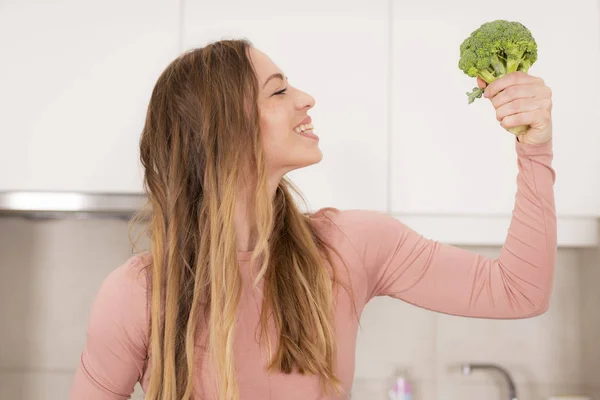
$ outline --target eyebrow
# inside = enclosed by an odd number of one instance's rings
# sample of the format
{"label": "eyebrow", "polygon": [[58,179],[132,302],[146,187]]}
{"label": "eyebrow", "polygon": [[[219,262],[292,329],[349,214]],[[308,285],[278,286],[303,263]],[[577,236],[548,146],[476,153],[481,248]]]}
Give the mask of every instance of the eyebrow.
{"label": "eyebrow", "polygon": [[283,80],[285,80],[284,76],[280,73],[277,73],[270,75],[267,79],[263,85],[263,90],[268,83],[271,79],[277,78]]}

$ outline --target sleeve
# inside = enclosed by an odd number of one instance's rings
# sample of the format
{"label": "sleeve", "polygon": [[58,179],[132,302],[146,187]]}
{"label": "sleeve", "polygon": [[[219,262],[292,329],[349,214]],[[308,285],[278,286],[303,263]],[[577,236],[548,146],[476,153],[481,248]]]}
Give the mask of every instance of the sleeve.
{"label": "sleeve", "polygon": [[138,258],[134,257],[109,274],[101,285],[92,306],[86,333],[87,337],[70,391],[70,400],[116,400],[129,399],[134,390],[134,386],[142,377],[147,354],[148,324],[146,286],[146,275]]}
{"label": "sleeve", "polygon": [[367,301],[376,296],[391,296],[423,308],[444,313],[470,317],[493,318],[526,318],[544,313],[549,306],[556,259],[557,235],[554,193],[555,172],[551,166],[553,156],[552,141],[539,145],[530,145],[515,141],[518,169],[515,203],[505,243],[496,259],[490,259],[473,252],[425,238],[395,218],[386,214],[369,211],[357,210],[346,212],[346,216],[338,216],[336,224],[345,234],[364,266],[367,278]]}

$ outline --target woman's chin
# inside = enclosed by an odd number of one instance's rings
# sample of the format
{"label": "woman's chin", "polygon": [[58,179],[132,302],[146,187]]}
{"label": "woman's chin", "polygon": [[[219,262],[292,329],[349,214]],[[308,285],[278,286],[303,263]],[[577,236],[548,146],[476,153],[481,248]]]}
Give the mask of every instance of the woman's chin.
{"label": "woman's chin", "polygon": [[317,164],[322,160],[323,156],[322,151],[318,148],[308,151],[300,157],[299,156],[295,161],[289,164],[296,166],[292,169],[298,169],[308,167]]}

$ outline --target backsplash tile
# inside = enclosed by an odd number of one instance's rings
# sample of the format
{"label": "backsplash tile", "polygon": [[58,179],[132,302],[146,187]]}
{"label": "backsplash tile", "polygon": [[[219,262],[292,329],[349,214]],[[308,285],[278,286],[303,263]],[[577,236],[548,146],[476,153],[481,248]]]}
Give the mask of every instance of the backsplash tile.
{"label": "backsplash tile", "polygon": [[[508,393],[508,389],[505,381],[496,378],[484,380],[476,383],[468,383],[445,380],[438,382],[437,388],[436,399],[443,400],[463,400],[467,399],[480,400],[505,400],[509,398]],[[551,396],[564,395],[581,395],[591,396],[590,391],[582,385],[562,384],[533,384],[517,383],[516,388],[518,399],[531,400],[543,400],[547,399]]]}
{"label": "backsplash tile", "polygon": [[581,280],[581,305],[580,309],[582,333],[582,339],[579,344],[579,349],[583,357],[584,375],[586,382],[594,388],[597,394],[596,399],[600,399],[600,290],[597,289],[600,284],[600,247],[593,249],[586,249],[582,251]]}
{"label": "backsplash tile", "polygon": [[361,377],[366,378],[391,376],[395,370],[403,371],[420,379],[433,379],[435,375],[435,348],[431,344],[435,342],[436,327],[436,316],[432,313],[390,297],[376,297],[369,302],[362,313],[357,342],[356,359],[356,374]]}
{"label": "backsplash tile", "polygon": [[0,219],[0,281],[2,286],[0,292],[0,313],[12,321],[0,330],[0,343],[11,343],[0,347],[0,366],[7,368],[74,368],[85,340],[85,329],[90,308],[97,291],[106,275],[120,264],[131,253],[127,238],[127,229],[125,221],[111,220],[77,220],[37,221]]}
{"label": "backsplash tile", "polygon": [[36,246],[34,235],[37,226],[25,221],[9,218],[0,218],[0,319],[2,323],[0,327],[0,367],[14,366],[24,360],[28,360],[35,357],[31,352],[32,347],[30,342],[35,328],[35,322],[31,315],[33,307],[34,296],[31,286],[33,278],[34,250]]}
{"label": "backsplash tile", "polygon": [[72,379],[72,371],[14,371],[0,370],[0,400],[63,400],[68,399],[68,395]]}

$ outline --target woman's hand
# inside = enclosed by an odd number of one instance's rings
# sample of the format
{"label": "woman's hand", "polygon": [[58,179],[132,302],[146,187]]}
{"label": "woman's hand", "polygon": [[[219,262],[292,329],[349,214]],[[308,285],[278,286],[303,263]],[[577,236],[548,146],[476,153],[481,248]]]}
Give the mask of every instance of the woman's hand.
{"label": "woman's hand", "polygon": [[552,106],[552,93],[541,78],[535,77],[522,72],[512,72],[488,84],[477,76],[478,87],[486,89],[483,96],[489,98],[496,110],[496,116],[502,127],[507,130],[521,126],[527,126],[525,133],[516,131],[518,141],[530,144],[542,144],[548,142],[552,137],[552,120],[551,116]]}

